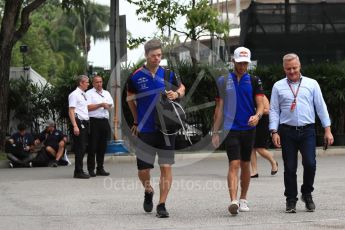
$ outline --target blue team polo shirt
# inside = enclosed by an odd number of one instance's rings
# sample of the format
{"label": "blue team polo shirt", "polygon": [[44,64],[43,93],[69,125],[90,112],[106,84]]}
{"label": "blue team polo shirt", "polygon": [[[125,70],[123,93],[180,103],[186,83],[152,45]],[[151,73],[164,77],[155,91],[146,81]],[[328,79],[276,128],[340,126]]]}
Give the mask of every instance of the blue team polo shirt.
{"label": "blue team polo shirt", "polygon": [[[137,103],[138,124],[138,128],[140,132],[154,132],[158,130],[155,126],[155,106],[158,100],[161,93],[164,93],[165,89],[164,78],[164,72],[165,72],[163,67],[159,67],[154,77],[152,75],[148,69],[144,66],[135,71],[127,80],[127,90],[132,93],[137,94],[135,99]],[[169,82],[170,83],[175,86],[179,86],[180,83],[175,74],[171,71],[170,73]]]}
{"label": "blue team polo shirt", "polygon": [[218,97],[221,97],[224,101],[223,116],[224,130],[234,130],[236,131],[251,130],[255,128],[248,125],[249,118],[255,114],[255,104],[253,96],[253,92],[256,95],[263,94],[263,90],[261,86],[254,89],[252,86],[250,75],[246,73],[246,74],[241,77],[240,81],[238,81],[236,76],[234,73],[230,73],[226,78],[222,76],[218,78],[217,83],[219,93]]}

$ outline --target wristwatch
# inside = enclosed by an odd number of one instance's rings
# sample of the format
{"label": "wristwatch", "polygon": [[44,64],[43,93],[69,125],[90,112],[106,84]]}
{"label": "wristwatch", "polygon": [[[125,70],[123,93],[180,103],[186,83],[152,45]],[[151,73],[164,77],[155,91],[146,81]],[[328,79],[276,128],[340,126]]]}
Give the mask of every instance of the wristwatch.
{"label": "wristwatch", "polygon": [[271,136],[273,136],[273,134],[279,133],[276,131],[278,130],[271,130],[271,134],[270,132]]}

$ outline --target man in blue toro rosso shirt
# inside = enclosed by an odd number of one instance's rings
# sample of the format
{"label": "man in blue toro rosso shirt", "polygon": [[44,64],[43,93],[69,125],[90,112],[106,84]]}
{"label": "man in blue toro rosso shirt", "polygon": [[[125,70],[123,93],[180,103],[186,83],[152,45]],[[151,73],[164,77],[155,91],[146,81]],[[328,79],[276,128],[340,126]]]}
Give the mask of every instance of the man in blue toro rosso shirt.
{"label": "man in blue toro rosso shirt", "polygon": [[166,91],[164,79],[165,69],[159,66],[162,56],[162,49],[161,42],[156,39],[152,39],[144,45],[146,61],[146,65],[138,69],[128,78],[127,85],[127,99],[134,121],[131,131],[133,136],[137,136],[139,139],[136,143],[136,149],[138,176],[145,189],[145,197],[143,207],[146,212],[151,212],[153,208],[153,204],[152,200],[154,192],[150,182],[150,171],[153,167],[156,153],[158,154],[158,163],[160,167],[161,174],[160,179],[160,198],[157,207],[157,217],[170,217],[165,207],[165,203],[172,183],[172,171],[171,166],[174,162],[175,135],[164,136],[155,126],[155,106],[161,94],[165,94],[171,100],[175,100],[184,96],[185,92],[185,87],[172,71],[168,80],[172,87]]}
{"label": "man in blue toro rosso shirt", "polygon": [[[228,180],[228,185],[231,203],[229,207],[229,212],[233,215],[237,215],[239,210],[244,212],[249,211],[247,203],[247,192],[249,187],[250,177],[250,159],[255,137],[255,128],[263,113],[263,101],[262,103],[263,91],[261,82],[258,77],[250,76],[247,72],[248,65],[251,61],[250,59],[251,55],[250,50],[244,47],[239,47],[234,52],[234,72],[225,77],[220,77],[217,81],[219,94],[216,101],[216,105],[214,117],[214,122],[212,136],[212,142],[215,147],[218,147],[220,143],[219,130],[223,124],[224,131],[228,134],[224,140],[229,161]],[[238,172],[241,167],[241,193],[239,202],[237,198],[238,180]]]}

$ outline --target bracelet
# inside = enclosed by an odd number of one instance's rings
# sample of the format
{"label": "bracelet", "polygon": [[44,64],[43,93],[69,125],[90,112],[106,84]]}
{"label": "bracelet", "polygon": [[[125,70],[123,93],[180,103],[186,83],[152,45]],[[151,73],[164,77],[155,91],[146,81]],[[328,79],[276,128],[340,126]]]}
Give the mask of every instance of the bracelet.
{"label": "bracelet", "polygon": [[258,113],[257,115],[260,120],[262,118],[262,114]]}
{"label": "bracelet", "polygon": [[212,131],[211,134],[212,136],[218,134],[223,133],[220,131]]}
{"label": "bracelet", "polygon": [[133,126],[138,126],[138,123],[133,123]]}
{"label": "bracelet", "polygon": [[177,91],[175,92],[179,95],[178,96],[177,98],[181,98],[181,94]]}

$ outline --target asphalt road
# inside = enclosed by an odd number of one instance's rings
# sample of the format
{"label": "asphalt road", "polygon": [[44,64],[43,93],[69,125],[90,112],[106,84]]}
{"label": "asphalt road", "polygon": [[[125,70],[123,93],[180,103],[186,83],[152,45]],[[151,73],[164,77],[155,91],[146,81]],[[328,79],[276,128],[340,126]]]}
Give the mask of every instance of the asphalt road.
{"label": "asphalt road", "polygon": [[[174,182],[166,205],[171,217],[163,220],[155,217],[155,212],[148,214],[144,212],[142,207],[143,197],[143,190],[137,178],[136,165],[134,159],[120,160],[113,158],[108,158],[105,166],[111,173],[110,177],[97,177],[86,180],[72,179],[73,166],[53,168],[26,168],[18,169],[0,168],[0,229],[143,229],[199,229],[203,230],[236,229],[274,230],[295,229],[309,230],[320,229],[345,229],[345,154],[330,155],[321,153],[317,158],[317,173],[315,183],[314,200],[316,204],[316,211],[312,213],[304,211],[304,205],[300,200],[297,204],[297,214],[285,214],[285,198],[283,194],[283,163],[280,155],[276,156],[280,167],[277,176],[270,176],[270,164],[262,158],[258,157],[259,178],[252,179],[248,197],[250,212],[232,216],[228,213],[229,197],[226,186],[227,159],[224,153],[195,155],[191,157],[177,157],[177,163],[173,169]],[[159,172],[156,167],[152,172],[155,191],[154,202],[158,201],[158,188]],[[301,186],[302,171],[301,162],[299,162],[298,181]]]}

